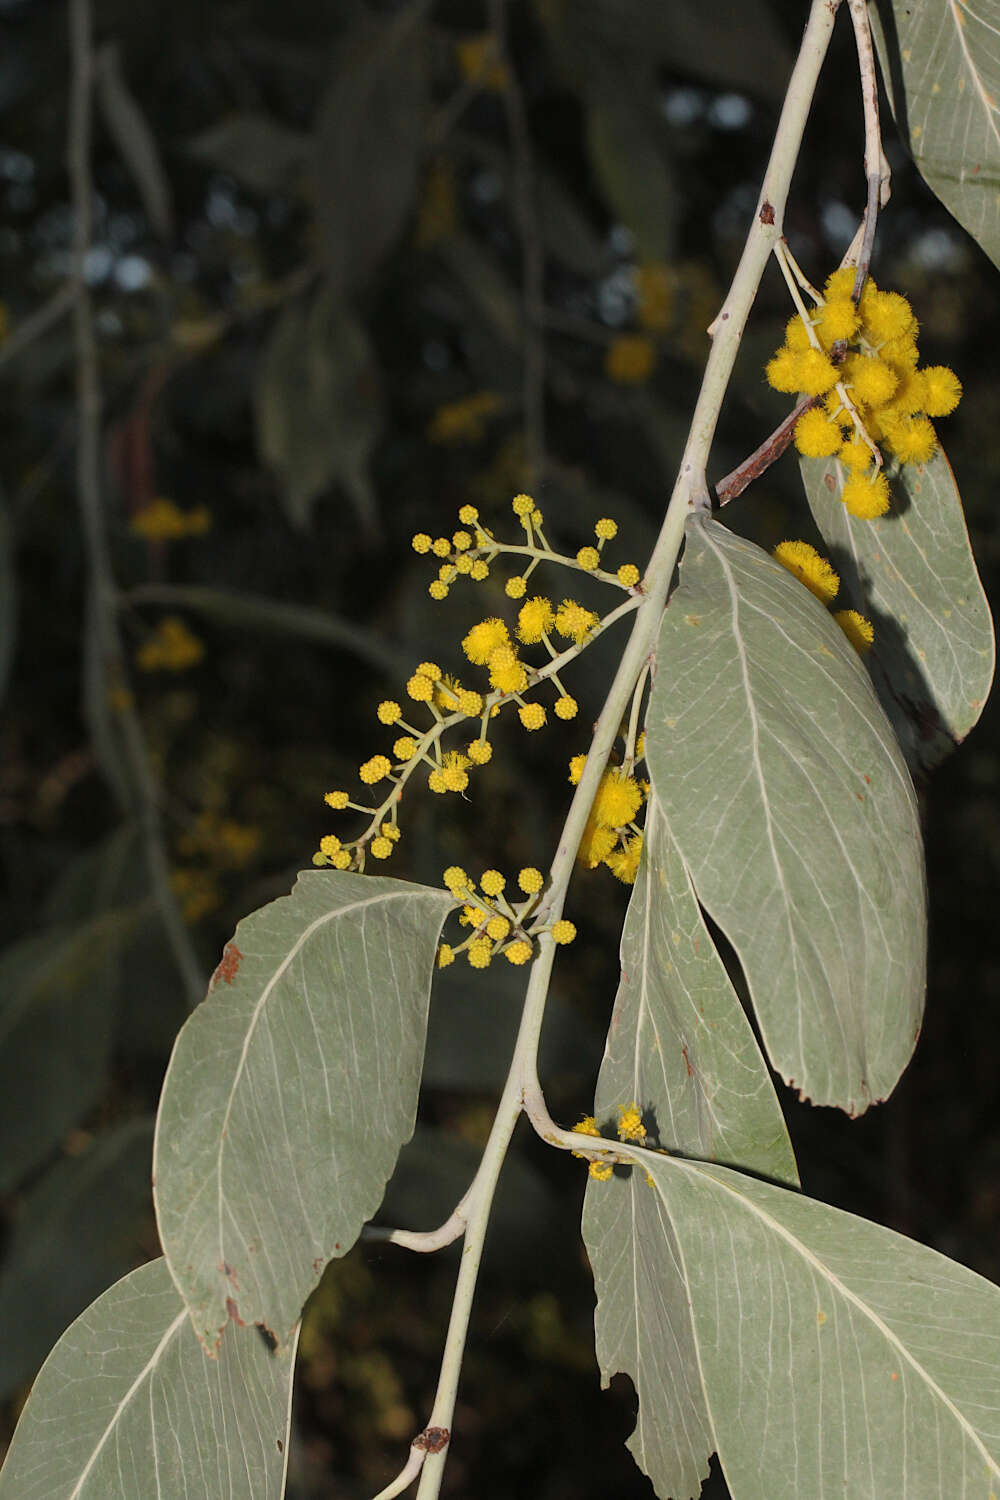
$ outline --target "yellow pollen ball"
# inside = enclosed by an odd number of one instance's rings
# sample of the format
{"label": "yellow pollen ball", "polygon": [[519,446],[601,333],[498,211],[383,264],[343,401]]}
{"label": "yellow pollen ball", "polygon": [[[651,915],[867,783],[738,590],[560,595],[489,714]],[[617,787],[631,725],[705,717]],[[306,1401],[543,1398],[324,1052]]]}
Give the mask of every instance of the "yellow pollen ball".
{"label": "yellow pollen ball", "polygon": [[597,826],[605,828],[617,828],[630,823],[638,811],[642,801],[642,793],[637,781],[618,768],[612,768],[604,773],[595,798],[591,814]]}
{"label": "yellow pollen ball", "polygon": [[536,596],[521,607],[518,617],[517,636],[525,645],[539,642],[544,634],[551,630],[555,616],[551,603],[546,597]]}
{"label": "yellow pollen ball", "polygon": [[765,376],[769,385],[774,389],[782,393],[791,394],[799,391],[798,361],[801,352],[786,346],[778,350],[765,367]]}
{"label": "yellow pollen ball", "polygon": [[788,320],[785,330],[785,348],[800,353],[812,346],[807,326],[803,321],[800,315],[795,314]]}
{"label": "yellow pollen ball", "polygon": [[481,969],[488,967],[492,957],[492,946],[488,938],[473,939],[467,950],[467,958],[471,967]]}
{"label": "yellow pollen ball", "polygon": [[463,505],[458,512],[458,519],[464,525],[472,526],[478,521],[478,512],[477,508],[471,505]]}
{"label": "yellow pollen ball", "polygon": [[359,769],[360,779],[366,784],[373,784],[387,777],[391,770],[391,762],[383,755],[376,755],[363,764]]}
{"label": "yellow pollen ball", "polygon": [[524,493],[515,496],[512,502],[512,508],[515,514],[522,518],[531,515],[535,508],[535,503],[533,498]]}
{"label": "yellow pollen ball", "polygon": [[774,548],[772,554],[779,563],[790,572],[825,605],[829,605],[837,594],[840,582],[839,577],[827,559],[823,558],[811,545],[803,541],[784,541]]}
{"label": "yellow pollen ball", "polygon": [[840,498],[850,514],[860,519],[873,519],[885,513],[889,507],[889,486],[884,472],[879,471],[870,476],[858,473],[851,474],[845,484]]}
{"label": "yellow pollen ball", "polygon": [[477,582],[484,581],[489,575],[489,569],[487,563],[481,559],[477,559],[473,564],[469,575],[472,581]]}
{"label": "yellow pollen ball", "polygon": [[421,662],[416,669],[416,673],[429,679],[433,682],[439,682],[443,675],[440,667],[436,664],[432,662]]}
{"label": "yellow pollen ball", "polygon": [[520,721],[525,729],[532,731],[541,729],[545,725],[547,716],[544,706],[537,702],[533,702],[520,707],[518,712]]}
{"label": "yellow pollen ball", "polygon": [[554,623],[556,631],[565,638],[572,640],[580,645],[599,622],[599,616],[573,600],[565,599],[557,610]]}
{"label": "yellow pollen ball", "polygon": [[443,794],[447,792],[448,788],[442,771],[435,769],[429,774],[428,781],[428,786],[431,791],[437,794]]}
{"label": "yellow pollen ball", "polygon": [[506,882],[501,872],[494,869],[488,869],[483,874],[480,881],[481,888],[486,895],[493,897],[498,895],[504,890]]}
{"label": "yellow pollen ball", "polygon": [[402,736],[393,743],[393,754],[398,761],[405,763],[412,759],[417,750],[417,741],[409,736]]}
{"label": "yellow pollen ball", "polygon": [[518,884],[523,893],[528,895],[535,894],[541,890],[544,884],[544,879],[540,871],[534,867],[524,867],[518,874]]}
{"label": "yellow pollen ball", "polygon": [[492,744],[484,740],[477,740],[470,743],[466,749],[471,762],[477,765],[483,765],[489,762],[492,756]]}
{"label": "yellow pollen ball", "polygon": [[471,574],[473,567],[473,560],[467,555],[461,554],[456,558],[455,567],[456,575],[467,576]]}
{"label": "yellow pollen ball", "polygon": [[633,564],[623,564],[618,569],[616,575],[619,581],[624,587],[629,588],[633,587],[638,583],[640,576],[639,568]]}
{"label": "yellow pollen ball", "polygon": [[479,623],[472,628],[462,641],[462,649],[470,661],[477,665],[486,665],[497,648],[509,641],[509,634],[507,626],[501,619],[494,617]]}
{"label": "yellow pollen ball", "polygon": [[891,399],[898,383],[898,377],[892,368],[877,356],[852,355],[845,361],[844,375],[854,399],[865,405],[880,406]]}
{"label": "yellow pollen ball", "polygon": [[477,692],[466,689],[460,689],[458,693],[458,706],[462,713],[470,717],[480,714],[483,709],[483,696]]}
{"label": "yellow pollen ball", "polygon": [[872,458],[872,451],[864,440],[858,436],[845,440],[839,451],[838,456],[841,463],[850,471],[863,470],[871,466]]}
{"label": "yellow pollen ball", "polygon": [[349,802],[349,794],[345,791],[336,790],[325,793],[324,800],[328,806],[336,810],[342,810],[348,806]]}
{"label": "yellow pollen ball", "polygon": [[419,554],[424,554],[431,550],[432,543],[432,539],[427,533],[418,533],[413,536],[411,544],[414,550]]}
{"label": "yellow pollen ball", "polygon": [[642,1119],[642,1113],[635,1101],[626,1106],[618,1106],[619,1120],[617,1127],[617,1134],[622,1141],[633,1140],[644,1140],[646,1134]]}
{"label": "yellow pollen ball", "polygon": [[834,618],[859,654],[864,656],[873,645],[874,633],[871,623],[857,611],[847,610],[835,613]]}
{"label": "yellow pollen ball", "polygon": [[373,857],[380,859],[384,859],[389,857],[393,850],[393,841],[383,836],[373,839],[370,846],[370,851]]}
{"label": "yellow pollen ball", "polygon": [[503,950],[505,958],[513,965],[519,966],[528,961],[532,953],[532,945],[524,939],[518,939]]}
{"label": "yellow pollen ball", "polygon": [[[851,297],[857,273],[855,266],[844,266],[836,270],[828,277],[824,290],[825,297],[829,300]],[[868,285],[873,285],[869,280]]]}
{"label": "yellow pollen ball", "polygon": [[443,558],[450,556],[451,546],[450,540],[446,537],[440,537],[433,540],[431,546],[431,551],[436,557]]}
{"label": "yellow pollen ball", "polygon": [[454,960],[454,951],[451,945],[447,944],[442,944],[438,951],[438,968],[444,968],[451,964]]}
{"label": "yellow pollen ball", "polygon": [[431,582],[428,588],[428,593],[432,599],[439,602],[444,600],[448,595],[449,589],[447,584],[438,579]]}
{"label": "yellow pollen ball", "polygon": [[456,866],[450,866],[444,871],[442,879],[444,884],[453,894],[457,894],[460,890],[469,888],[469,877],[463,868]]}
{"label": "yellow pollen ball", "polygon": [[512,599],[522,598],[526,591],[526,581],[523,576],[517,575],[507,580],[505,584],[505,594]]}
{"label": "yellow pollen ball", "polygon": [[590,546],[585,546],[576,553],[576,560],[580,567],[587,571],[591,571],[599,567],[600,555],[597,548]]}
{"label": "yellow pollen ball", "polygon": [[390,822],[383,822],[380,828],[381,835],[396,843],[401,838],[401,832],[397,825]]}
{"label": "yellow pollen ball", "polygon": [[456,531],[452,537],[452,542],[456,552],[460,553],[469,549],[472,544],[472,539],[468,532],[462,531]]}
{"label": "yellow pollen ball", "polygon": [[551,930],[553,941],[558,945],[566,945],[572,942],[576,936],[576,927],[572,922],[565,919],[561,919],[555,923]]}
{"label": "yellow pollen ball", "polygon": [[604,861],[616,878],[626,884],[633,884],[636,878],[643,844],[642,834],[635,834],[628,839],[623,847],[612,850]]}
{"label": "yellow pollen ball", "polygon": [[609,1162],[591,1161],[588,1168],[589,1176],[595,1180],[603,1182],[608,1181],[613,1175],[613,1164]]}
{"label": "yellow pollen ball", "polygon": [[612,540],[617,536],[618,530],[618,526],[616,522],[609,518],[600,518],[595,525],[595,533],[599,540]]}
{"label": "yellow pollen ball", "polygon": [[585,754],[579,754],[571,758],[569,765],[569,779],[572,785],[578,785],[583,773],[587,758]]}
{"label": "yellow pollen ball", "polygon": [[822,341],[827,344],[840,340],[849,340],[856,334],[860,325],[860,318],[853,300],[849,297],[830,299],[818,309],[817,330]]}
{"label": "yellow pollen ball", "polygon": [[501,941],[506,938],[510,930],[510,921],[501,915],[495,915],[487,922],[485,930],[488,937],[495,942]]}
{"label": "yellow pollen ball", "polygon": [[563,695],[555,702],[554,709],[556,716],[562,720],[571,720],[578,714],[578,705],[575,699],[568,695]]}
{"label": "yellow pollen ball", "polygon": [[422,674],[416,673],[407,682],[406,687],[408,695],[416,701],[423,702],[430,702],[433,696],[434,690],[433,681]]}
{"label": "yellow pollen ball", "polygon": [[811,348],[796,355],[796,372],[798,380],[798,388],[806,395],[821,395],[832,389],[839,379],[839,371],[826,356],[818,350]]}
{"label": "yellow pollen ball", "polygon": [[924,464],[932,457],[936,447],[936,436],[932,423],[925,417],[909,418],[905,417],[886,425],[886,446],[904,463]]}
{"label": "yellow pollen ball", "polygon": [[923,409],[929,417],[938,417],[948,415],[955,409],[962,395],[962,386],[960,380],[950,368],[943,366],[930,366],[922,371],[925,395]]}
{"label": "yellow pollen ball", "polygon": [[338,869],[346,869],[352,864],[352,857],[349,851],[343,849],[333,857],[333,865]]}
{"label": "yellow pollen ball", "polygon": [[797,450],[806,457],[829,457],[837,451],[843,441],[840,427],[821,410],[814,408],[804,413],[797,423],[794,430],[794,440]]}
{"label": "yellow pollen ball", "polygon": [[402,711],[399,704],[390,700],[385,700],[378,705],[377,716],[380,722],[387,725],[395,723],[401,716]]}
{"label": "yellow pollen ball", "polygon": [[320,851],[323,855],[332,857],[340,851],[341,845],[340,839],[334,835],[325,835],[320,842]]}

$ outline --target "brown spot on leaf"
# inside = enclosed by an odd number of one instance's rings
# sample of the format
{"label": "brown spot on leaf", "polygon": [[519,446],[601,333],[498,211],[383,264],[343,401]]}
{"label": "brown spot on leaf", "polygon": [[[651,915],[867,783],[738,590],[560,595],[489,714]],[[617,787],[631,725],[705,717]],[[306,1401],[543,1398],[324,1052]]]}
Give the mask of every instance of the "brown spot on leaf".
{"label": "brown spot on leaf", "polygon": [[693,1076],[694,1071],[690,1062],[686,1045],[683,1045],[681,1049],[684,1059],[688,1077]]}
{"label": "brown spot on leaf", "polygon": [[220,979],[230,985],[238,971],[243,956],[234,941],[230,940],[224,948],[222,957],[213,974],[210,981],[210,989],[214,990]]}
{"label": "brown spot on leaf", "polygon": [[227,1296],[225,1303],[227,1314],[231,1321],[240,1326],[245,1326],[242,1318],[240,1317],[237,1305],[233,1298]]}
{"label": "brown spot on leaf", "polygon": [[823,481],[825,486],[831,493],[837,488],[836,481],[833,475],[829,473],[825,473]]}
{"label": "brown spot on leaf", "polygon": [[262,1339],[270,1352],[273,1353],[277,1350],[278,1342],[276,1335],[262,1322],[256,1322],[255,1326]]}

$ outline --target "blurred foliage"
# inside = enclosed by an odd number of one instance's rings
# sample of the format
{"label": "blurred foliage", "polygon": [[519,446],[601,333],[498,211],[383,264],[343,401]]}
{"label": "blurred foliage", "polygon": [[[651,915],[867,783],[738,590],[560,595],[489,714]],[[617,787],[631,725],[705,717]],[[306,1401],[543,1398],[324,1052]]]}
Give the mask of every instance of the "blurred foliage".
{"label": "blurred foliage", "polygon": [[[373,708],[425,657],[456,664],[458,639],[478,616],[505,608],[501,579],[430,600],[427,565],[408,548],[413,531],[450,532],[463,502],[507,527],[511,495],[529,487],[544,510],[552,544],[575,551],[602,514],[619,520],[623,561],[646,556],[671,485],[717,307],[743,242],[802,17],[792,0],[500,0],[156,3],[97,3],[96,234],[85,266],[101,344],[103,501],[136,705],[159,780],[172,880],[207,976],[238,917],[285,891],[331,824],[322,793],[353,784],[359,760],[383,747]],[[66,177],[65,7],[46,0],[5,0],[0,7],[0,260],[3,492],[0,496],[0,855],[8,893],[0,918],[4,1067],[4,1387],[11,1422],[42,1350],[103,1283],[156,1251],[149,1204],[133,1170],[185,1002],[147,880],[142,850],[90,743],[83,708],[88,576],[74,484],[74,346],[66,315],[20,348],[19,330],[66,282],[73,222]],[[1000,990],[993,907],[999,863],[997,714],[988,712],[972,743],[938,773],[926,797],[933,942],[926,1037],[894,1100],[855,1124],[784,1097],[807,1192],[917,1236],[997,1280],[1000,1141],[992,1105]],[[568,1497],[650,1493],[621,1445],[635,1414],[628,1382],[601,1396],[592,1346],[592,1289],[577,1230],[582,1170],[520,1135],[490,1238],[445,1488],[449,1495]],[[306,1320],[291,1495],[362,1497],[385,1483],[428,1413],[456,1261],[364,1245],[330,1268]],[[873,273],[906,293],[922,320],[924,356],[959,370],[967,395],[945,432],[988,590],[1000,563],[991,492],[1000,463],[996,275],[914,174],[888,123],[894,198],[880,222]],[[579,723],[504,739],[473,806],[415,796],[392,872],[437,884],[444,865],[545,865],[568,797],[565,762],[583,747],[619,638],[601,640],[578,681]],[[470,1177],[519,1012],[516,974],[470,978],[450,971],[433,1008],[420,1134],[403,1158],[386,1207],[414,1228],[443,1217]],[[600,871],[579,879],[570,898],[581,939],[560,962],[542,1072],[553,1112],[568,1120],[590,1108],[626,894]],[[787,237],[802,266],[820,281],[843,254],[863,202],[861,125],[853,42],[842,18],[792,191]],[[785,414],[760,373],[790,311],[778,275],[767,273],[712,456],[714,481],[737,464]],[[728,509],[726,521],[764,544],[811,533],[794,459],[788,458]],[[33,1265],[62,1287],[47,1303]],[[77,1166],[96,1187],[63,1192]]]}

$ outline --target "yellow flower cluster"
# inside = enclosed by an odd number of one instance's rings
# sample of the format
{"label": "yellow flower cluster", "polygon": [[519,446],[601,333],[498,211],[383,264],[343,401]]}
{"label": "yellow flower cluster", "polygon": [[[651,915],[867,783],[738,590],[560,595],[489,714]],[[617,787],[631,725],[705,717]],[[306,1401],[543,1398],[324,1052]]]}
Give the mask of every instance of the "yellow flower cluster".
{"label": "yellow flower cluster", "polygon": [[[635,883],[644,839],[635,820],[649,789],[647,782],[641,782],[622,767],[612,766],[605,770],[590,810],[578,854],[579,861],[592,869],[605,864],[618,879],[627,884]],[[571,759],[569,780],[575,785],[579,783],[587,758],[581,754]],[[641,758],[641,744],[634,759]]]}
{"label": "yellow flower cluster", "polygon": [[933,455],[938,440],[930,418],[948,415],[958,405],[962,384],[947,366],[918,367],[917,323],[907,299],[898,293],[879,290],[869,278],[856,305],[852,297],[855,269],[844,266],[831,275],[808,323],[798,313],[787,324],[785,342],[765,367],[768,383],[778,391],[812,396],[816,403],[798,419],[793,437],[798,451],[807,457],[838,458],[846,474],[840,498],[852,516],[871,520],[888,510],[890,498],[881,450],[902,464],[925,464]]}
{"label": "yellow flower cluster", "polygon": [[132,533],[150,541],[166,541],[205,535],[211,527],[211,514],[205,505],[199,505],[187,511],[183,511],[169,498],[159,496],[131,518],[129,528]]}
{"label": "yellow flower cluster", "polygon": [[[351,809],[368,815],[369,825],[359,838],[346,842],[331,834],[322,839],[313,859],[318,866],[364,869],[366,852],[379,859],[389,858],[399,837],[396,816],[405,785],[419,767],[426,767],[428,789],[437,794],[464,794],[475,769],[491,762],[493,747],[488,735],[489,722],[510,706],[527,732],[539,731],[549,722],[546,705],[527,696],[543,685],[552,684],[554,717],[567,722],[578,714],[578,705],[559,675],[609,623],[638,604],[638,569],[624,564],[617,577],[592,566],[606,544],[617,536],[617,523],[602,517],[594,528],[595,542],[583,562],[552,552],[543,541],[542,519],[531,496],[516,495],[512,507],[529,536],[530,546],[506,547],[482,526],[475,506],[463,505],[458,514],[460,528],[449,538],[420,533],[412,539],[415,551],[442,559],[440,586],[446,594],[450,577],[464,574],[475,580],[488,575],[490,562],[499,552],[514,552],[532,558],[516,589],[506,588],[507,597],[523,598],[533,568],[542,560],[559,562],[604,578],[629,595],[605,620],[572,597],[558,602],[539,593],[523,600],[513,626],[495,614],[479,621],[464,636],[460,647],[471,666],[485,670],[487,680],[481,690],[467,687],[434,662],[420,661],[405,684],[406,696],[431,718],[425,728],[410,722],[400,701],[381,700],[375,713],[380,723],[394,731],[391,753],[378,752],[360,765],[358,777],[366,787],[389,783],[384,799],[375,807],[354,803],[346,791],[330,791],[325,800],[336,812]],[[470,719],[477,721],[475,734],[459,747],[443,749],[442,740],[446,732]],[[523,656],[524,647],[543,646],[546,659],[538,665]],[[614,857],[626,867],[631,856],[625,851]]]}
{"label": "yellow flower cluster", "polygon": [[[634,1099],[629,1105],[617,1107],[619,1117],[616,1130],[619,1140],[645,1144],[647,1137],[641,1110]],[[575,1133],[595,1138],[602,1139],[602,1132],[594,1116],[584,1116],[572,1128]],[[589,1175],[599,1181],[608,1181],[613,1173],[613,1161],[595,1159],[590,1161]],[[583,1159],[588,1159],[588,1153],[574,1150],[571,1155]]]}
{"label": "yellow flower cluster", "polygon": [[[832,604],[839,590],[840,578],[828,560],[822,557],[810,544],[803,541],[789,540],[781,543],[772,550],[774,558],[798,579],[825,606]],[[844,631],[851,643],[861,655],[866,654],[873,644],[874,632],[870,621],[857,611],[849,609],[835,612],[834,618]]]}
{"label": "yellow flower cluster", "polygon": [[478,886],[460,866],[450,866],[443,873],[443,883],[461,905],[460,923],[471,930],[460,944],[442,943],[438,950],[438,967],[447,967],[463,952],[471,968],[485,969],[497,955],[503,955],[511,965],[521,966],[535,956],[535,938],[543,931],[549,931],[556,945],[566,945],[576,937],[576,927],[564,918],[550,924],[532,918],[536,911],[545,880],[537,868],[527,867],[518,872],[517,883],[522,896],[509,900],[506,891],[507,879],[496,869],[484,871]]}
{"label": "yellow flower cluster", "polygon": [[476,506],[466,505],[457,512],[461,527],[448,537],[419,532],[412,537],[412,547],[419,555],[430,555],[439,560],[438,574],[428,587],[431,597],[439,601],[446,598],[453,583],[461,576],[475,582],[484,582],[490,575],[491,566],[498,556],[508,555],[526,560],[523,571],[505,580],[505,593],[511,600],[525,597],[531,575],[541,562],[552,562],[583,572],[631,593],[637,590],[640,578],[639,569],[632,563],[621,564],[614,574],[600,567],[604,546],[617,536],[618,524],[609,518],[601,518],[595,525],[595,544],[584,546],[573,556],[558,553],[551,548],[544,534],[544,519],[531,495],[519,494],[513,500],[512,509],[526,535],[525,543],[511,544],[501,542],[481,520]]}
{"label": "yellow flower cluster", "polygon": [[161,619],[153,633],[137,650],[135,658],[137,667],[143,671],[184,671],[200,662],[204,654],[204,645],[189,629],[181,618],[174,616],[168,616]]}

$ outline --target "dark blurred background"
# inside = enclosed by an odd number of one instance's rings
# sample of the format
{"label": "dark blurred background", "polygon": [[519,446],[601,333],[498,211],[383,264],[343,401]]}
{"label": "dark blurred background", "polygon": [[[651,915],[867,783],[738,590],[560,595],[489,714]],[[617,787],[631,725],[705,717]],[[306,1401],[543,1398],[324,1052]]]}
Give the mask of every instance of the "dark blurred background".
{"label": "dark blurred background", "polygon": [[[83,268],[99,337],[101,501],[128,674],[109,681],[96,667],[94,597],[73,469],[80,426],[69,298],[74,217],[66,166],[70,58],[66,7],[55,0],[0,0],[0,674],[6,681],[0,737],[0,859],[7,892],[0,916],[0,1385],[8,1434],[40,1361],[66,1324],[111,1281],[158,1251],[148,1189],[151,1115],[186,993],[148,883],[135,793],[115,714],[136,715],[154,775],[170,880],[198,966],[207,976],[239,917],[287,890],[335,819],[321,801],[386,741],[373,710],[426,657],[456,668],[460,635],[487,610],[505,608],[501,582],[428,598],[432,569],[408,545],[413,532],[450,533],[465,502],[513,539],[512,494],[530,488],[556,542],[575,552],[603,514],[620,522],[614,563],[645,560],[670,490],[708,346],[707,332],[741,250],[806,8],[794,0],[381,0],[96,1],[92,237]],[[905,1232],[999,1280],[1000,1143],[994,1086],[1000,977],[994,909],[1000,845],[996,711],[925,787],[932,941],[927,1019],[914,1061],[893,1099],[858,1122],[803,1106],[779,1084],[807,1193]],[[593,1289],[577,1229],[584,1169],[519,1132],[501,1187],[472,1327],[445,1493],[544,1500],[652,1494],[622,1445],[635,1416],[628,1380],[601,1395],[592,1344]],[[429,1258],[363,1244],[330,1268],[305,1317],[289,1495],[295,1500],[371,1496],[395,1471],[428,1414],[456,1268],[456,1251]],[[922,325],[922,356],[959,372],[966,397],[942,427],[988,594],[999,566],[993,490],[1000,463],[997,273],[912,171],[884,109],[894,196],[879,225],[873,275],[909,296]],[[519,975],[454,968],[435,990],[420,1126],[389,1191],[384,1221],[425,1229],[445,1218],[476,1168],[519,1012]],[[569,794],[565,768],[600,705],[619,641],[609,639],[570,682],[582,716],[536,736],[508,735],[467,803],[413,794],[391,873],[437,884],[444,866],[546,866]],[[542,1062],[550,1108],[567,1123],[589,1109],[616,980],[616,944],[628,893],[604,870],[578,877],[569,904],[581,936],[559,963]],[[820,284],[846,249],[863,204],[861,116],[853,39],[841,16],[794,182],[785,228],[799,263]],[[724,411],[709,477],[716,481],[761,441],[787,410],[761,374],[791,310],[778,274],[768,271]],[[792,456],[727,509],[725,521],[763,544],[813,534]]]}

